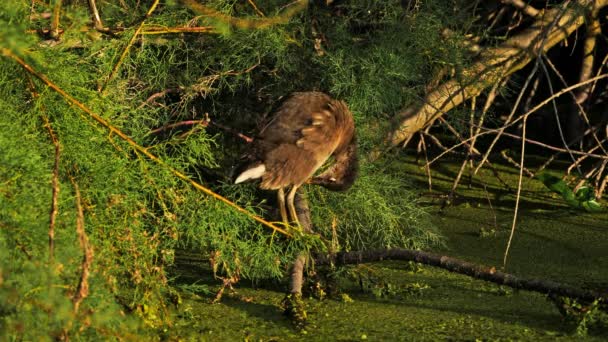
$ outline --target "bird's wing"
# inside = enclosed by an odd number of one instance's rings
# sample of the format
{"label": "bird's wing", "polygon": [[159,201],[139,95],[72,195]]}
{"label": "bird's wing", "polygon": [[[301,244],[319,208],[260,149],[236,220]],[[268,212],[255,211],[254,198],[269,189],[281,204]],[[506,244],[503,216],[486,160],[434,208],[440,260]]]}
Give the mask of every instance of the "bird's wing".
{"label": "bird's wing", "polygon": [[335,115],[329,106],[327,107],[329,108],[316,111],[311,113],[306,125],[300,130],[301,136],[296,142],[296,145],[300,148],[311,151],[317,151],[322,154],[321,151],[325,150],[330,151],[329,153],[335,149],[336,139],[336,134],[338,129]]}

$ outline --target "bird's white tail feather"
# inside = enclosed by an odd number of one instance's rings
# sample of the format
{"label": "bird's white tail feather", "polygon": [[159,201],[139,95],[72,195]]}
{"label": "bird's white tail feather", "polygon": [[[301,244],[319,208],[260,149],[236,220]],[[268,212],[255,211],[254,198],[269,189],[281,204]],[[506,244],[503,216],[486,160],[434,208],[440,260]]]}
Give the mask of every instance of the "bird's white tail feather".
{"label": "bird's white tail feather", "polygon": [[262,177],[266,170],[264,163],[259,165],[254,167],[246,170],[243,172],[236,178],[235,183],[236,184],[252,179],[256,179]]}

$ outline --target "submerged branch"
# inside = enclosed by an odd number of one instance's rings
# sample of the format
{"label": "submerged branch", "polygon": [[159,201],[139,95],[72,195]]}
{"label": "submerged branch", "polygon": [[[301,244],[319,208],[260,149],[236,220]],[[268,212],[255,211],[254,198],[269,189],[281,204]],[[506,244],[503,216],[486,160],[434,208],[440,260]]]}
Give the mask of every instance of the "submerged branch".
{"label": "submerged branch", "polygon": [[[390,249],[388,250],[379,250],[344,252],[337,253],[333,261],[338,265],[356,264],[386,260],[393,260],[412,261],[441,268],[453,272],[466,275],[479,279],[514,288],[554,295],[570,297],[586,301],[600,300],[604,303],[608,303],[607,298],[608,293],[599,293],[595,291],[585,290],[548,280],[534,279],[522,279],[508,273],[498,271],[493,267],[485,267],[465,261],[450,257],[427,252],[404,249]],[[315,259],[316,264],[328,264],[333,260],[323,256]]]}

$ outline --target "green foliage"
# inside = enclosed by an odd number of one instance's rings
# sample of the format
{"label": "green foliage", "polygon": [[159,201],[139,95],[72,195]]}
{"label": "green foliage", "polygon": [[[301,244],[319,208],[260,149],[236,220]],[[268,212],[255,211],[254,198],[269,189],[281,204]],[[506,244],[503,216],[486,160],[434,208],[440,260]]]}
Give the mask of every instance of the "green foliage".
{"label": "green foliage", "polygon": [[[445,4],[438,0],[411,11],[402,8],[399,1],[351,1],[332,7],[313,5],[284,24],[262,29],[240,29],[214,18],[202,16],[175,2],[161,3],[143,27],[174,27],[214,25],[225,34],[188,34],[142,35],[129,44],[148,7],[137,0],[97,2],[105,26],[126,28],[112,36],[92,31],[88,9],[83,2],[65,1],[60,15],[61,40],[55,41],[28,31],[49,29],[50,21],[42,17],[30,19],[30,6],[36,14],[53,12],[53,4],[20,0],[0,3],[0,49],[16,54],[59,87],[166,163],[259,215],[269,216],[254,186],[228,186],[230,169],[244,146],[228,132],[201,126],[152,133],[154,129],[185,120],[202,119],[207,112],[212,121],[252,135],[276,101],[292,91],[320,89],[347,101],[355,113],[363,154],[382,137],[378,117],[387,117],[418,95],[431,70],[458,60],[439,33]],[[176,246],[191,248],[212,259],[218,276],[254,279],[283,276],[297,252],[324,249],[320,239],[306,236],[286,239],[177,179],[167,168],[151,161],[23,69],[9,57],[0,60],[0,240],[0,323],[3,339],[36,340],[43,338],[111,339],[115,335],[141,338],[172,321],[166,305],[172,298],[166,267],[172,263]],[[378,165],[366,164],[356,185],[345,195],[309,187],[314,223],[326,240],[332,236],[331,221],[336,217],[338,240],[344,250],[380,247],[425,247],[440,240],[401,177],[384,173]],[[76,233],[77,201],[75,183],[80,190],[85,230],[94,252],[88,281],[90,292],[75,313],[72,301],[83,273],[82,254]],[[55,226],[54,262],[49,260],[49,233],[54,149],[43,119],[47,117],[60,145],[58,214]],[[248,2],[213,0],[205,3],[224,14],[242,18],[260,19]],[[279,14],[288,1],[255,1],[267,17]],[[316,49],[313,28],[325,37],[322,56]]]}
{"label": "green foliage", "polygon": [[574,208],[581,209],[590,212],[596,212],[604,210],[601,204],[596,199],[594,190],[592,187],[584,186],[581,187],[575,192],[571,189],[567,183],[560,178],[547,173],[542,173],[536,176],[546,187],[556,193],[561,195],[568,205]]}
{"label": "green foliage", "polygon": [[344,251],[379,248],[390,248],[403,247],[419,249],[432,245],[441,243],[441,237],[431,224],[428,215],[419,206],[415,195],[404,180],[388,173],[371,164],[365,164],[362,169],[355,185],[347,192],[343,193],[331,192],[317,187],[311,188],[309,192],[315,228],[325,236],[332,236],[332,222],[336,220],[335,229],[339,244]]}

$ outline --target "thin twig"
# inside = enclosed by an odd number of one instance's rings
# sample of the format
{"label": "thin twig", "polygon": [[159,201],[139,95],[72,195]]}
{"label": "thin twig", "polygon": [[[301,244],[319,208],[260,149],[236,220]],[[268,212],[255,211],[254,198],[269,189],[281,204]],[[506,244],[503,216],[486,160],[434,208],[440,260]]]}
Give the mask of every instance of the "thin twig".
{"label": "thin twig", "polygon": [[534,173],[533,173],[528,169],[524,167],[510,157],[507,153],[508,150],[505,150],[501,151],[501,156],[510,163],[518,169],[523,168],[523,170],[526,174],[526,175],[530,177],[534,177]]}
{"label": "thin twig", "polygon": [[[548,98],[541,102],[521,116],[510,123],[504,125],[498,129],[487,129],[483,132],[478,135],[483,135],[502,132],[501,134],[513,137],[520,138],[517,136],[504,133],[504,130],[509,127],[514,125],[537,111],[553,99],[557,98],[573,89],[575,89],[589,83],[594,82],[600,79],[608,78],[608,73],[599,75],[584,82],[579,83],[563,89],[555,93]],[[471,137],[448,148],[428,163],[432,164],[433,163],[448,153],[472,140]],[[562,149],[546,145],[546,147],[555,150],[562,151]],[[594,157],[603,159],[606,156],[592,155]],[[526,140],[529,142],[540,144],[531,140]],[[574,154],[582,154],[580,153],[574,152]]]}
{"label": "thin twig", "polygon": [[520,163],[520,167],[516,199],[514,212],[511,230],[507,245],[504,253],[503,262],[503,269],[506,269],[507,260],[510,248],[514,234],[517,221],[520,199],[522,184],[524,165],[525,150],[526,140],[526,126],[527,120],[525,117],[523,121],[522,133],[521,154]]}
{"label": "thin twig", "polygon": [[199,120],[191,120],[183,121],[171,124],[168,124],[154,130],[150,131],[150,134],[157,134],[162,132],[166,130],[173,129],[179,127],[188,126],[199,125],[205,127],[209,125],[210,121],[208,118],[207,119]]}
{"label": "thin twig", "polygon": [[231,128],[216,122],[210,122],[210,124],[217,127],[221,129],[229,132],[235,135],[243,140],[247,143],[251,143],[255,140],[254,139],[239,132],[238,132]]}
{"label": "thin twig", "polygon": [[425,160],[425,170],[427,174],[428,184],[430,193],[431,191],[432,193],[432,176],[430,167],[428,165],[428,155],[424,136],[421,132],[420,136],[420,140],[422,145],[422,149],[424,154]]}
{"label": "thin twig", "polygon": [[193,186],[193,187],[218,200],[265,226],[288,237],[292,237],[292,234],[243,208],[233,202],[198,183],[183,173],[172,167],[140,145],[124,133],[112,125],[106,120],[94,112],[89,108],[74,98],[48,79],[42,74],[36,71],[22,59],[14,54],[10,49],[2,48],[2,54],[12,59],[23,67],[27,71],[39,79],[48,86],[63,97],[68,102],[79,108],[90,116],[94,120],[129,144],[133,148],[161,166],[166,168],[177,177]]}
{"label": "thin twig", "polygon": [[264,17],[265,17],[264,13],[258,8],[253,0],[247,0],[249,4],[253,7],[254,10],[259,16]]}
{"label": "thin twig", "polygon": [[511,5],[527,15],[534,18],[538,16],[540,12],[539,10],[533,7],[522,0],[502,0],[503,3]]}

